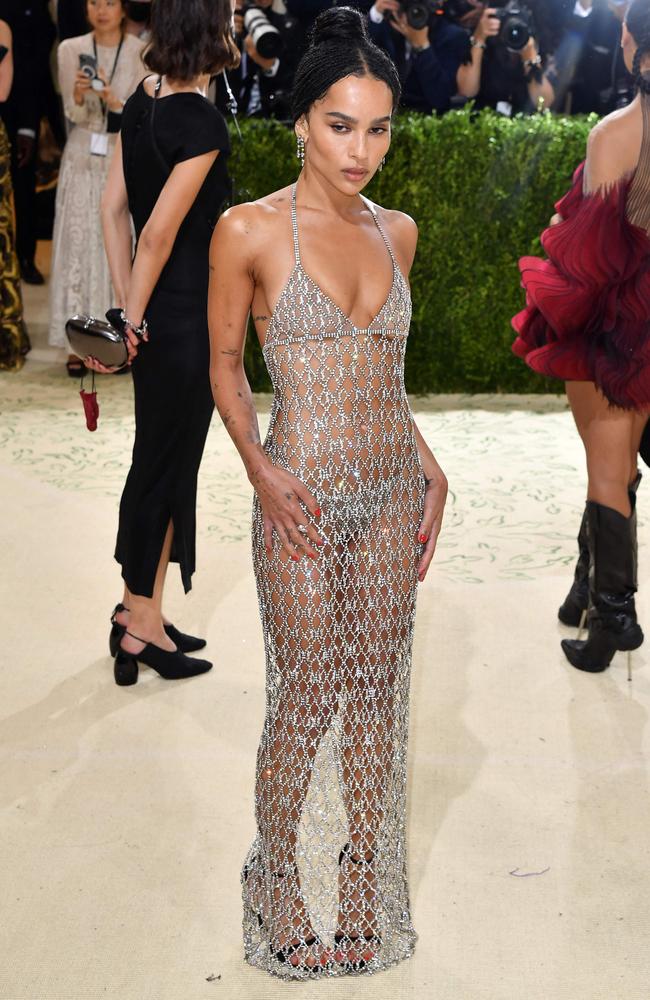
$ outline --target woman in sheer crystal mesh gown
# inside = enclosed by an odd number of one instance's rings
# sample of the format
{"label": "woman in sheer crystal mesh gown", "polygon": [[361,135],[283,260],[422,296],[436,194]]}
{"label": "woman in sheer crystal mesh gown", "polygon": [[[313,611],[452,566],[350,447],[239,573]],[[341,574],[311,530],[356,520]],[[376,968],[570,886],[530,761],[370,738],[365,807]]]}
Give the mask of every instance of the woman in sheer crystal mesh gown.
{"label": "woman in sheer crystal mesh gown", "polygon": [[637,589],[636,493],[641,477],[637,466],[639,449],[646,460],[650,459],[650,442],[644,433],[650,411],[650,0],[631,0],[623,25],[622,41],[625,63],[637,82],[638,93],[630,105],[604,118],[590,133],[586,159],[576,170],[572,188],[557,204],[552,224],[541,236],[547,260],[526,257],[519,261],[528,304],[512,321],[518,335],[512,348],[535,372],[565,380],[568,398],[586,453],[588,477],[587,499],[578,537],[579,557],[571,590],[558,611],[562,623],[575,626],[587,619],[589,637],[562,640],[562,648],[572,666],[591,673],[606,670],[617,650],[629,652],[643,644],[643,633],[637,619],[634,596]]}
{"label": "woman in sheer crystal mesh gown", "polygon": [[[360,195],[389,148],[391,116],[400,93],[393,63],[368,40],[360,14],[336,8],[318,18],[311,45],[295,77],[294,120],[304,167],[296,185],[225,213],[213,236],[210,312],[214,398],[254,485],[253,557],[266,652],[266,712],[254,779],[257,832],[242,869],[245,958],[252,965],[285,979],[379,971],[411,955],[417,938],[410,916],[405,828],[409,685],[417,584],[426,575],[440,527],[447,481],[412,420],[402,374],[411,308],[407,277],[418,234],[410,217],[375,207]],[[275,392],[270,427],[263,446],[241,357],[250,305]]]}

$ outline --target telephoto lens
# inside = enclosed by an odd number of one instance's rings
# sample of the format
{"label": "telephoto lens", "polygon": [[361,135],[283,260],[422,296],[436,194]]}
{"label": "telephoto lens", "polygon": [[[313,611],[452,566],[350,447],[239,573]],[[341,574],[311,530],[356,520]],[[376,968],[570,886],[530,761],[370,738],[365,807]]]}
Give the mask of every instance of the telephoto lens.
{"label": "telephoto lens", "polygon": [[280,31],[268,19],[264,11],[259,8],[252,6],[247,9],[244,15],[244,21],[245,29],[251,37],[257,51],[262,58],[277,58],[282,53],[284,45]]}

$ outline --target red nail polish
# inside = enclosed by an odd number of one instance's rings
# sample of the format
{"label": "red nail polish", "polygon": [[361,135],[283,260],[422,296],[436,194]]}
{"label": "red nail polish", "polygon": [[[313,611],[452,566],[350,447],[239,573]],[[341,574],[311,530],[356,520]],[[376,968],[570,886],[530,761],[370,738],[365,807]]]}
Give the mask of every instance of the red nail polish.
{"label": "red nail polish", "polygon": [[320,517],[322,512],[320,508],[316,508],[314,512],[314,513],[316,517]]}
{"label": "red nail polish", "polygon": [[299,556],[295,555],[296,554],[291,554],[291,559],[294,561],[299,561]]}
{"label": "red nail polish", "polygon": [[317,554],[315,553],[308,552],[307,555],[313,560],[317,559]]}
{"label": "red nail polish", "polygon": [[419,541],[424,544],[428,539],[428,535],[423,533],[419,535]]}

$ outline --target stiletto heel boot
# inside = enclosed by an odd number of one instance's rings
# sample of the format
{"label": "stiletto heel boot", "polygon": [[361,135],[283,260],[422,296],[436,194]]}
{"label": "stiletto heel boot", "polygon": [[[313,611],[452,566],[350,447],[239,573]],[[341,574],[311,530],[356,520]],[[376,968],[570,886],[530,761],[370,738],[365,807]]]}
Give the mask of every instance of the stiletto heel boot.
{"label": "stiletto heel boot", "polygon": [[[574,581],[563,603],[558,610],[558,618],[565,625],[579,628],[578,640],[585,625],[589,598],[589,552],[587,540],[587,515],[585,506],[577,539],[578,543],[579,554],[574,573]],[[635,480],[629,485],[628,490],[632,510],[635,514],[637,491],[642,478],[642,473],[638,471]]]}
{"label": "stiletto heel boot", "polygon": [[634,503],[631,515],[627,518],[615,510],[592,501],[587,501],[587,530],[590,562],[589,577],[589,608],[587,619],[589,632],[587,640],[563,640],[561,646],[570,663],[579,669],[591,672],[601,672],[607,668],[617,650],[632,651],[643,643],[644,636],[636,618],[634,595],[637,589],[636,514]]}
{"label": "stiletto heel boot", "polygon": [[[380,935],[375,932],[367,932],[362,935],[337,932],[334,936],[335,945],[340,946],[345,942],[357,948],[360,942],[364,942],[369,947],[379,947],[382,943]],[[346,858],[357,865],[370,865],[374,859],[374,852],[369,859],[353,857],[351,843],[347,842],[341,850],[339,856],[339,867]],[[346,969],[354,971],[362,971],[369,963],[361,957],[358,961],[345,960],[342,964]]]}
{"label": "stiletto heel boot", "polygon": [[182,679],[203,674],[211,669],[213,664],[208,661],[190,658],[179,650],[172,652],[167,651],[134,635],[125,629],[125,633],[140,642],[146,643],[143,650],[136,654],[129,653],[120,646],[115,657],[114,670],[114,675],[116,683],[121,686],[136,684],[138,677],[138,665],[142,664],[152,667],[163,679]]}
{"label": "stiletto heel boot", "polygon": [[[181,652],[186,653],[198,651],[206,646],[206,640],[182,633],[172,623],[163,626],[166,633]],[[126,626],[120,624],[116,619],[118,613],[129,610],[120,602],[115,607],[110,619],[111,623],[111,631],[109,637],[109,645],[110,655],[114,658],[117,654],[120,642],[126,630]]]}

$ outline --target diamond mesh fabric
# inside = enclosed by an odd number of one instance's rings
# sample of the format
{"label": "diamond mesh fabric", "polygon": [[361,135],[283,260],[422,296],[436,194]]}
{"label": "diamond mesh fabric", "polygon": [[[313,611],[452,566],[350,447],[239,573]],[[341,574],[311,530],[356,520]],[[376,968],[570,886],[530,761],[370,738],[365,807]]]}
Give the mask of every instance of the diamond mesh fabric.
{"label": "diamond mesh fabric", "polygon": [[[372,205],[368,203],[393,263],[393,281],[385,303],[367,329],[358,329],[308,275],[301,263],[294,184],[291,196],[295,265],[270,320],[263,352],[274,387],[274,403],[264,448],[271,461],[298,476],[314,494],[323,512],[317,527],[325,541],[316,560],[293,562],[282,553],[275,535],[272,556],[266,556],[259,502],[253,501],[252,550],[266,654],[266,711],[255,771],[256,838],[247,853],[241,875],[245,956],[250,964],[285,979],[307,979],[317,974],[305,966],[309,956],[323,976],[378,972],[411,955],[417,938],[410,916],[405,830],[410,671],[420,546],[417,539],[425,486],[403,380],[404,358],[411,313],[410,292]],[[367,964],[361,969],[330,957],[337,947],[354,956],[350,938],[370,936]],[[336,945],[334,933],[349,935]]]}

